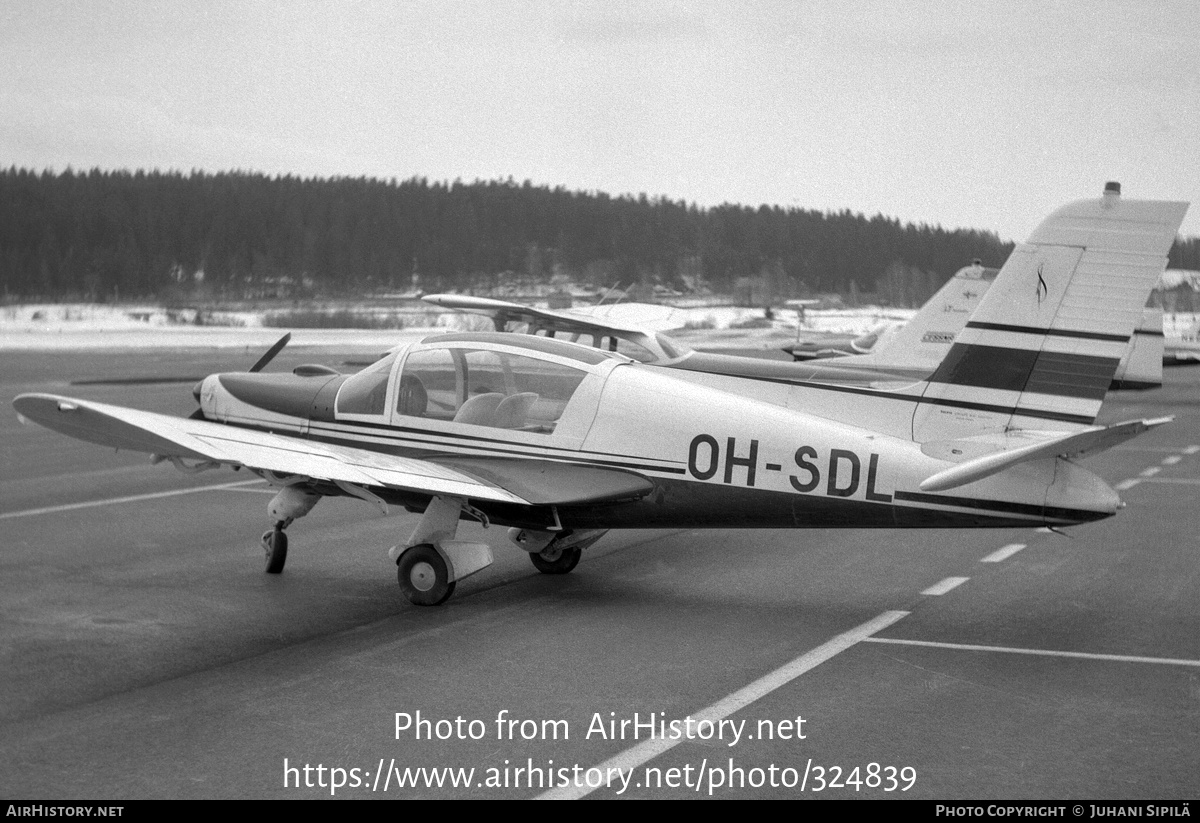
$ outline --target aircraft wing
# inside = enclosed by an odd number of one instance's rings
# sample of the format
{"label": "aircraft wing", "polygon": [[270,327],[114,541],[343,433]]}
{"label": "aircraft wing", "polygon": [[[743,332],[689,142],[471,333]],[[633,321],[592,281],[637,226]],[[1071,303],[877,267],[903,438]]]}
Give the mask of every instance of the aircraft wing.
{"label": "aircraft wing", "polygon": [[932,475],[919,484],[922,491],[943,491],[981,479],[1023,462],[1055,457],[1076,458],[1103,451],[1173,419],[1166,417],[1149,420],[1134,420],[1108,426],[1095,426],[1076,432],[1013,432],[1007,435],[974,437],[945,441],[932,441],[922,445],[922,451],[931,456],[960,462],[955,466]]}
{"label": "aircraft wing", "polygon": [[519,322],[530,323],[564,332],[615,331],[627,333],[643,333],[647,331],[678,327],[682,322],[678,311],[669,307],[646,304],[618,304],[567,310],[549,310],[497,299],[453,294],[424,295],[423,300],[448,309],[488,316],[501,325],[506,322]]}
{"label": "aircraft wing", "polygon": [[671,306],[641,303],[614,303],[574,308],[561,312],[559,316],[570,320],[585,318],[604,323],[615,329],[626,327],[634,330],[649,331],[666,331],[682,327],[686,321],[685,313]]}
{"label": "aircraft wing", "polygon": [[644,497],[654,489],[654,484],[644,476],[623,469],[517,458],[462,457],[447,456],[430,459],[417,459],[193,419],[181,418],[105,404],[45,394],[25,394],[13,401],[19,415],[74,438],[121,449],[196,460],[313,479],[468,498],[474,500],[537,506],[605,503]]}
{"label": "aircraft wing", "polygon": [[522,496],[453,468],[427,461],[240,428],[202,420],[193,420],[46,394],[25,394],[13,401],[19,415],[72,437],[112,447],[161,455],[206,461],[264,471],[305,476],[314,479],[448,495],[495,502],[529,504]]}

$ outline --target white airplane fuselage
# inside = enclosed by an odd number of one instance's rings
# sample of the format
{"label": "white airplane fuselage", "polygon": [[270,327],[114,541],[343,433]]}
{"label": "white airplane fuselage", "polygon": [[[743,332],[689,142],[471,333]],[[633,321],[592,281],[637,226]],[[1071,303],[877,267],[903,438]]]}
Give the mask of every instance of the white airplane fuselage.
{"label": "white airplane fuselage", "polygon": [[[337,415],[333,396],[346,377],[236,374],[210,376],[201,391],[201,406],[207,419],[385,453],[427,459],[483,472],[478,460],[519,459],[600,467],[636,473],[653,481],[655,491],[638,499],[540,510],[494,504],[479,506],[496,522],[532,528],[742,527],[915,527],[1072,525],[1113,515],[1120,505],[1117,495],[1097,476],[1066,460],[1032,461],[942,494],[921,492],[920,482],[954,464],[927,454],[903,432],[912,425],[914,402],[896,397],[836,394],[874,426],[886,416],[895,436],[839,422],[753,396],[760,383],[719,388],[698,384],[667,370],[614,360],[597,368],[572,401],[553,434],[541,434],[459,423],[431,422],[394,413],[381,420],[356,420]],[[421,499],[402,494],[391,501],[420,507]],[[270,409],[255,404],[256,396],[271,396]],[[795,394],[797,387],[778,385],[777,390]],[[261,393],[247,388],[262,382]]]}

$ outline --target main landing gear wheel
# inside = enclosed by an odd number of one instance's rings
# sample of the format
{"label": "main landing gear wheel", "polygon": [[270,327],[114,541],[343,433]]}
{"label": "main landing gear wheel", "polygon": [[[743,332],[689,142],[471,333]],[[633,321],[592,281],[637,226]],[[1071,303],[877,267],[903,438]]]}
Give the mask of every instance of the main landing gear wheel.
{"label": "main landing gear wheel", "polygon": [[287,558],[287,538],[282,528],[277,527],[264,533],[262,539],[262,545],[264,549],[266,558],[265,571],[270,574],[278,574],[282,572]]}
{"label": "main landing gear wheel", "polygon": [[432,606],[441,604],[449,598],[455,589],[456,583],[448,580],[449,572],[445,562],[436,549],[428,544],[420,544],[409,548],[401,554],[398,560],[398,583],[406,597],[415,605]]}
{"label": "main landing gear wheel", "polygon": [[566,574],[573,570],[581,558],[582,550],[577,548],[558,549],[551,547],[539,553],[531,553],[529,556],[534,566],[541,572],[545,574]]}

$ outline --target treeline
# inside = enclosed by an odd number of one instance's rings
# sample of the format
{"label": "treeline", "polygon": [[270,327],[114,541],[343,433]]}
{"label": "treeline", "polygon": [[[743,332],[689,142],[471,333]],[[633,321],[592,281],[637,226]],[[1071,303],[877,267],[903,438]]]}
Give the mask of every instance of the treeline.
{"label": "treeline", "polygon": [[[1012,247],[990,232],[905,224],[894,218],[763,206],[724,205],[706,209],[668,199],[611,195],[503,181],[438,183],[420,177],[402,181],[358,178],[307,179],[246,173],[40,172],[12,168],[0,172],[0,283],[6,298],[101,299],[188,295],[233,298],[277,293],[349,295],[381,290],[487,289],[509,277],[545,281],[556,275],[600,286],[641,283],[683,289],[705,284],[717,291],[729,291],[745,278],[761,278],[783,297],[822,292],[864,295],[883,290],[915,303],[973,257],[998,266]],[[1172,265],[1200,269],[1200,248],[1196,239],[1177,244]],[[898,289],[892,281],[898,265],[926,286]]]}

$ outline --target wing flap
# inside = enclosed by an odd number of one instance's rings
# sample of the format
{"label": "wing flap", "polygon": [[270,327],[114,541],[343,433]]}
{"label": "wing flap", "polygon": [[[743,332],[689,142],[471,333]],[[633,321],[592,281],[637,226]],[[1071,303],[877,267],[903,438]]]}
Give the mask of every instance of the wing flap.
{"label": "wing flap", "polygon": [[266,471],[299,475],[319,479],[508,503],[528,504],[523,497],[455,469],[427,461],[234,427],[209,421],[188,419],[52,395],[25,394],[13,401],[19,414],[46,427],[83,440],[117,448],[208,461]]}
{"label": "wing flap", "polygon": [[489,483],[511,490],[536,505],[561,505],[601,504],[642,498],[654,490],[654,483],[642,475],[623,469],[543,461],[480,457],[482,458],[438,458],[438,464],[449,466]]}

